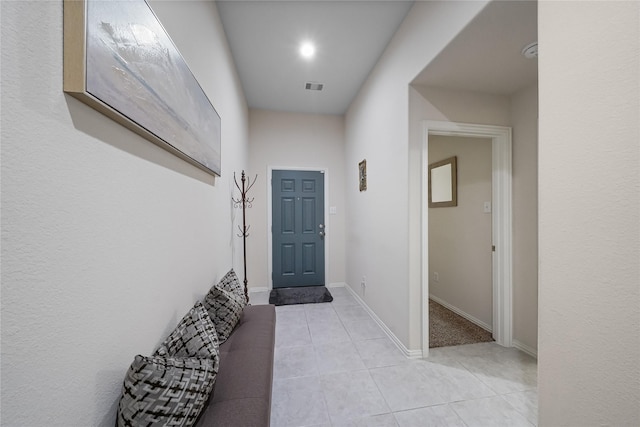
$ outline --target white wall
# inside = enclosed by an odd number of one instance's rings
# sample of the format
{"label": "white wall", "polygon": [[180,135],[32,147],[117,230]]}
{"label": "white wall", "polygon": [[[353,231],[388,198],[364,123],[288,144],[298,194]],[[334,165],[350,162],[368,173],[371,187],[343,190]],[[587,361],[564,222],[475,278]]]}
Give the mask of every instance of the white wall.
{"label": "white wall", "polygon": [[145,140],[62,92],[62,2],[33,1],[1,2],[2,60],[1,95],[2,181],[2,424],[26,426],[59,425],[63,426],[114,425],[117,402],[125,372],[136,354],[149,354],[193,304],[232,264],[239,265],[239,241],[233,235],[230,174],[247,166],[247,110],[213,2],[153,2],[153,6],[222,118],[222,178],[215,179]]}
{"label": "white wall", "polygon": [[513,177],[512,188],[513,211],[512,218],[513,240],[513,268],[512,272],[513,290],[513,335],[515,344],[534,354],[537,350],[538,326],[538,214],[538,160],[537,156],[538,144],[538,84],[518,91],[510,97],[510,121],[512,128],[512,150],[513,156],[512,173]]}
{"label": "white wall", "polygon": [[[411,93],[418,96],[422,120],[454,121],[463,123],[486,124],[501,126],[510,126],[510,119],[509,114],[510,102],[508,96],[462,90],[439,88],[427,86],[412,86]],[[422,130],[422,123],[418,123],[418,127]]]}
{"label": "white wall", "polygon": [[[429,208],[428,226],[429,230],[429,292],[431,296],[456,308],[474,319],[480,321],[481,326],[491,329],[493,324],[492,259],[492,238],[491,213],[484,213],[484,201],[492,201],[492,140],[484,138],[466,138],[434,135],[429,137],[429,164],[455,156],[457,160],[457,206],[449,207]],[[435,280],[434,272],[438,273],[439,279]]]}
{"label": "white wall", "polygon": [[421,215],[426,214],[422,208],[423,192],[421,184],[422,174],[422,156],[424,120],[435,120],[505,126],[509,126],[509,98],[505,96],[465,91],[419,86],[409,88],[410,114],[409,121],[410,125],[409,144],[410,154],[409,158],[410,194],[409,208],[411,229],[417,231],[410,234],[411,272],[411,282],[412,297],[410,301],[412,333],[411,338],[412,347],[416,349],[420,348],[422,336],[421,321],[421,241]]}
{"label": "white wall", "polygon": [[541,426],[640,426],[640,84],[640,2],[543,2],[539,5],[539,91],[540,113],[539,138],[539,381],[539,422]]}
{"label": "white wall", "polygon": [[[420,305],[420,250],[416,253],[410,245],[410,236],[419,235],[420,231],[410,219],[412,208],[409,204],[410,184],[409,163],[416,153],[409,146],[409,84],[415,77],[459,32],[487,3],[481,2],[416,2],[347,112],[346,123],[345,178],[348,228],[346,234],[347,282],[375,312],[408,350],[419,349],[421,344]],[[359,192],[357,166],[362,159],[367,159],[368,187],[367,192]],[[363,291],[359,285],[361,277],[367,275],[367,288]]]}
{"label": "white wall", "polygon": [[[410,211],[412,224],[420,224],[420,202],[422,195],[420,183],[423,120],[436,120],[506,126],[512,127],[513,181],[513,335],[515,343],[533,353],[537,350],[537,163],[537,84],[509,96],[488,94],[421,86],[411,87],[410,92],[410,172],[412,187],[412,195]],[[412,254],[420,254],[420,239],[418,235],[411,235]],[[419,271],[415,272],[415,279],[410,282],[420,281]],[[414,310],[419,313],[419,306]],[[414,261],[419,265],[420,259]],[[414,339],[420,339],[418,334]]]}
{"label": "white wall", "polygon": [[267,220],[269,203],[267,199],[268,177],[268,167],[313,168],[328,170],[329,206],[336,207],[336,215],[330,215],[325,218],[326,226],[327,264],[329,268],[326,283],[345,283],[345,247],[344,154],[344,116],[289,113],[251,109],[250,114],[249,161],[250,167],[247,172],[254,176],[258,173],[258,180],[251,194],[255,199],[253,206],[248,212],[248,223],[251,227],[250,236],[247,240],[248,258],[248,273],[249,287],[267,287],[272,284],[268,273],[272,270],[268,264],[268,228]]}

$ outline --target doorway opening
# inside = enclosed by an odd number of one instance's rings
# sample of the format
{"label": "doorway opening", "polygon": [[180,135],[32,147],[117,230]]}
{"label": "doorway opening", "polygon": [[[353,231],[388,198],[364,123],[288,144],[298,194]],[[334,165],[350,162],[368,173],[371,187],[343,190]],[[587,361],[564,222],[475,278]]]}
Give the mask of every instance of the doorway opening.
{"label": "doorway opening", "polygon": [[492,229],[491,233],[492,249],[491,257],[492,273],[492,330],[495,341],[502,346],[511,347],[512,343],[512,200],[511,192],[512,184],[512,163],[511,128],[507,127],[436,121],[424,121],[423,126],[422,171],[422,266],[421,276],[422,288],[422,355],[427,358],[429,350],[429,308],[428,304],[430,292],[429,285],[429,216],[427,191],[428,187],[428,166],[430,162],[428,150],[430,136],[449,136],[479,138],[487,138],[491,140],[491,178],[491,221]]}
{"label": "doorway opening", "polygon": [[[430,176],[429,231],[429,322],[430,348],[450,346],[492,341],[492,231],[491,216],[492,170],[492,141],[488,138],[470,138],[466,137],[430,135],[428,150]],[[451,202],[435,202],[444,196],[437,194],[446,186],[449,194],[453,195]],[[445,177],[439,170],[439,165],[451,161],[454,167]]]}

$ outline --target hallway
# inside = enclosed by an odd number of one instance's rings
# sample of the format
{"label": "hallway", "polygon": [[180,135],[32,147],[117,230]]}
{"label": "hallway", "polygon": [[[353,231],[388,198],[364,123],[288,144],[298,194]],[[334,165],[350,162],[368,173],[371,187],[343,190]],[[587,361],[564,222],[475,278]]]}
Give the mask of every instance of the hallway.
{"label": "hallway", "polygon": [[[486,343],[431,349],[429,359],[410,360],[406,358],[346,288],[330,288],[335,300],[331,303],[285,306],[277,307],[276,347],[271,419],[272,426],[468,426],[531,426],[537,424],[537,360],[513,348],[503,348],[494,343]],[[265,295],[252,293],[253,304],[267,300]]]}

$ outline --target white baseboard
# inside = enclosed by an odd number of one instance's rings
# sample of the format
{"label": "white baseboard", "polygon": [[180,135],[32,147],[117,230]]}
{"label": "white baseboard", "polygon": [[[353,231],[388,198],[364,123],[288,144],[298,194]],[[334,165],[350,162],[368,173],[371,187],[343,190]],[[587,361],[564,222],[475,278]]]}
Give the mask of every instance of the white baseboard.
{"label": "white baseboard", "polygon": [[429,298],[448,309],[466,319],[489,332],[492,332],[492,327],[484,322],[468,314],[454,306],[441,299],[430,294]]}
{"label": "white baseboard", "polygon": [[327,285],[327,288],[336,288],[345,287],[348,285],[344,282],[338,282],[334,283],[331,283]]}
{"label": "white baseboard", "polygon": [[412,359],[421,358],[422,356],[422,350],[411,350],[406,347],[384,323],[370,308],[350,286],[345,282],[345,287],[352,295],[356,300],[363,308],[381,328],[385,333],[403,354],[407,357]]}
{"label": "white baseboard", "polygon": [[537,359],[537,350],[517,340],[513,339],[512,342],[512,346],[524,352]]}
{"label": "white baseboard", "polygon": [[[271,290],[272,289],[268,286],[261,286],[255,287],[249,287],[248,291],[249,293],[254,292],[267,292]],[[341,282],[334,282],[336,283],[331,283],[327,285],[327,288],[336,288],[345,287],[347,283]]]}

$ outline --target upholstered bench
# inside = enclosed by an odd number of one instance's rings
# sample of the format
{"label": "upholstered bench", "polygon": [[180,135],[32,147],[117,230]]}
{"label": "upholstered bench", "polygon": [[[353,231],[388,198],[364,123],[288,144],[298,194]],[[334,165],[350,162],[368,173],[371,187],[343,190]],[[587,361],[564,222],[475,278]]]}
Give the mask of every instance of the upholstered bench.
{"label": "upholstered bench", "polygon": [[118,407],[117,426],[132,427],[146,425],[202,426],[239,426],[248,427],[269,426],[275,340],[275,305],[247,306],[246,292],[232,269],[209,292],[202,302],[198,300],[151,356],[136,355],[126,374]]}
{"label": "upholstered bench", "polygon": [[246,306],[238,323],[231,335],[220,347],[220,364],[214,390],[196,425],[200,427],[207,426],[270,426],[271,395],[275,338],[275,307],[271,305]]}

